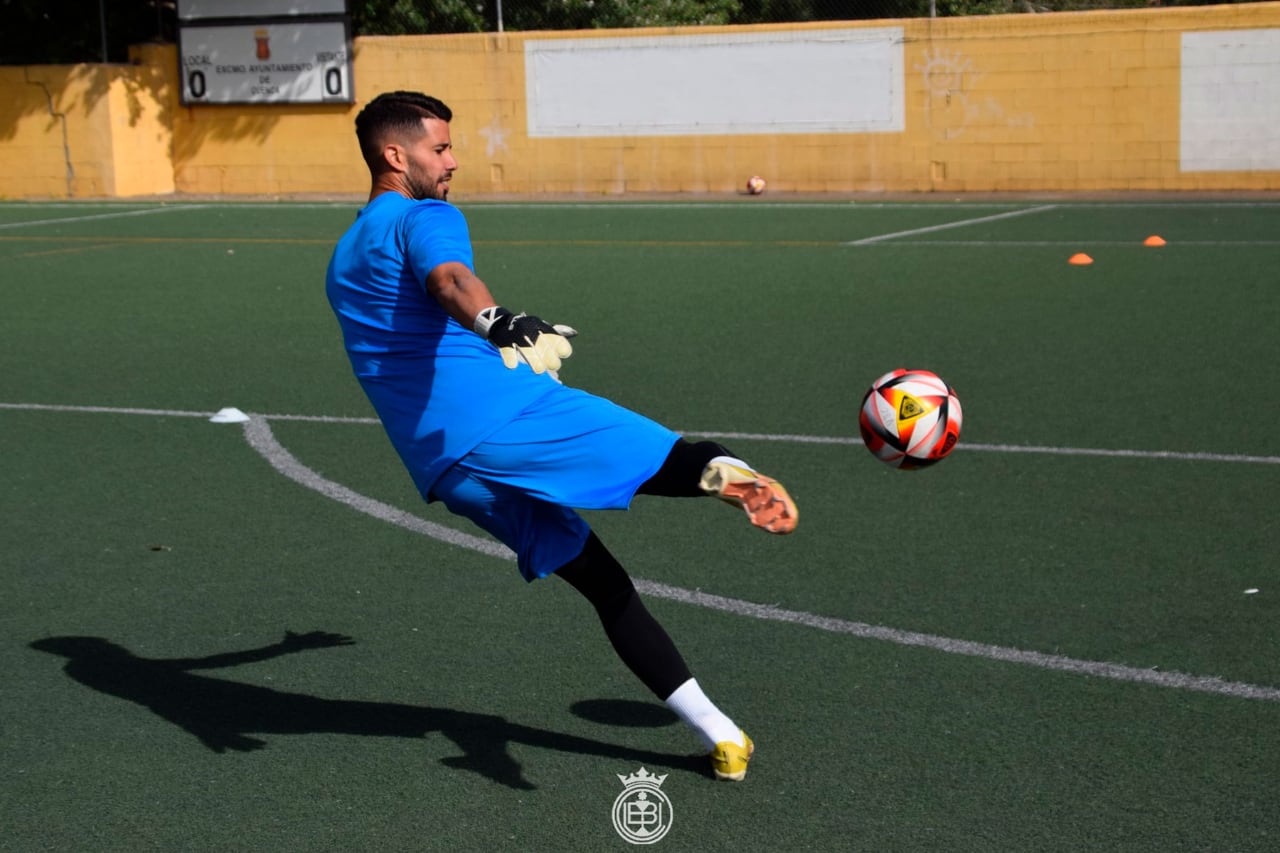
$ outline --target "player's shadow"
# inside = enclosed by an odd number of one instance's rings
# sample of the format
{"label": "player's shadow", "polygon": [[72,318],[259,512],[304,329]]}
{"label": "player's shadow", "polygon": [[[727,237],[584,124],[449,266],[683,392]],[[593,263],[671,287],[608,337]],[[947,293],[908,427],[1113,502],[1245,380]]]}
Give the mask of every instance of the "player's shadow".
{"label": "player's shadow", "polygon": [[64,670],[70,678],[97,691],[136,703],[189,732],[214,752],[258,750],[267,742],[250,735],[334,733],[365,736],[419,738],[436,731],[454,743],[463,754],[441,760],[448,767],[475,772],[511,788],[534,789],[507,750],[510,743],[602,757],[633,765],[657,765],[697,772],[706,760],[692,755],[665,754],[517,724],[500,716],[396,703],[327,699],[191,673],[195,670],[226,668],[305,650],[351,644],[350,638],[324,632],[288,633],[281,642],[260,648],[196,658],[144,658],[100,637],[53,636],[30,643],[31,648],[68,658]]}
{"label": "player's shadow", "polygon": [[586,720],[614,727],[653,728],[666,726],[679,722],[677,715],[664,706],[649,702],[614,699],[597,699],[576,701],[570,709],[574,715]]}

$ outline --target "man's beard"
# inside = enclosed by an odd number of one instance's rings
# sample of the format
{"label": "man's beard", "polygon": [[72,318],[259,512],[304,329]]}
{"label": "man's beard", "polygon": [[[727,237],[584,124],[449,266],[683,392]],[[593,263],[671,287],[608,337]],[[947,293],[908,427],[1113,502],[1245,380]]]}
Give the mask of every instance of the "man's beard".
{"label": "man's beard", "polygon": [[432,199],[446,201],[449,188],[447,184],[443,184],[438,181],[424,180],[414,170],[406,173],[406,183],[413,199],[418,200]]}

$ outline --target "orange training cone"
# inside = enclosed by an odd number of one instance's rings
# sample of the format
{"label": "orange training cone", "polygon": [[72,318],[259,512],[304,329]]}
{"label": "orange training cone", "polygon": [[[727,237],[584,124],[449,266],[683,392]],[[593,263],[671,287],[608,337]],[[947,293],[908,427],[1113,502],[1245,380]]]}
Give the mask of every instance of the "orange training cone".
{"label": "orange training cone", "polygon": [[1089,255],[1082,253],[1077,253],[1070,257],[1068,263],[1072,265],[1089,265],[1093,263],[1093,259]]}
{"label": "orange training cone", "polygon": [[1167,243],[1164,239],[1157,235],[1152,235],[1143,240],[1143,245],[1150,247],[1159,247],[1167,245]]}

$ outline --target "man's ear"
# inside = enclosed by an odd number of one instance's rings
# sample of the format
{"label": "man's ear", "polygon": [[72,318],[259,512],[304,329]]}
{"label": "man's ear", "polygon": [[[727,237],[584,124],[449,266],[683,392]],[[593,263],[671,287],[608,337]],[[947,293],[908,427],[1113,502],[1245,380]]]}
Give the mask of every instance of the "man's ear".
{"label": "man's ear", "polygon": [[383,146],[381,154],[384,161],[391,170],[397,172],[402,173],[407,171],[407,159],[405,149],[400,145],[396,143],[389,143]]}

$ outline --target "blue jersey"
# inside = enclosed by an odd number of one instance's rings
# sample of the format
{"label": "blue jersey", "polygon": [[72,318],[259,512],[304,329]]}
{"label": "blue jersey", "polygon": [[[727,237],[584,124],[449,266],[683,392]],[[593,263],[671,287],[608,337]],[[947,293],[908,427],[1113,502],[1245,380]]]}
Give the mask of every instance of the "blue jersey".
{"label": "blue jersey", "polygon": [[536,375],[524,364],[513,370],[506,368],[496,348],[449,316],[424,287],[429,272],[442,263],[458,261],[474,271],[471,245],[465,218],[455,206],[436,200],[413,201],[390,191],[374,198],[340,239],[330,261],[326,278],[327,296],[339,322],[353,370],[424,498],[442,472],[544,395],[559,387],[549,375]]}

